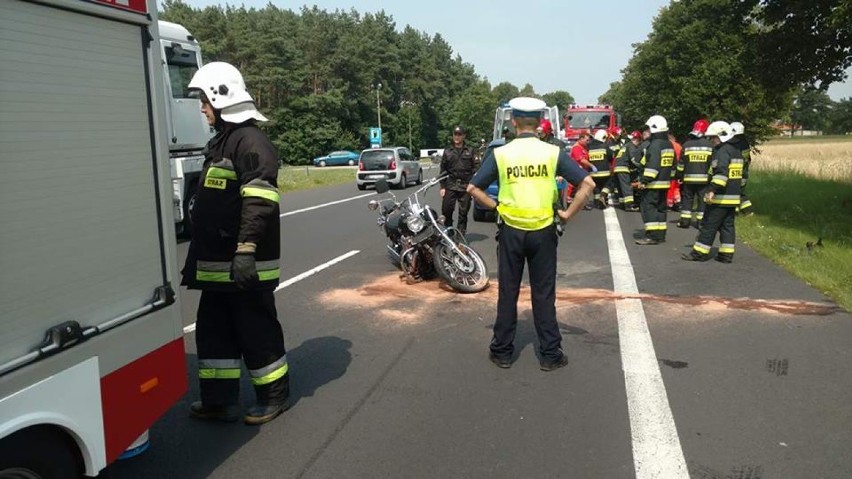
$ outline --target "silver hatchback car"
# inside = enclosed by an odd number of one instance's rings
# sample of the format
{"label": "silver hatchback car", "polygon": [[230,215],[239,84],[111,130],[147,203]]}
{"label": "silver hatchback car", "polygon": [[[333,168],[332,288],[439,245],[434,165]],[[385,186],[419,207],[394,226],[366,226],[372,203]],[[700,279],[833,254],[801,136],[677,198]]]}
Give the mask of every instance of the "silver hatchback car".
{"label": "silver hatchback car", "polygon": [[419,160],[412,155],[408,148],[402,147],[391,147],[389,148],[378,148],[363,150],[360,156],[358,168],[356,175],[356,184],[359,190],[365,190],[367,186],[374,185],[380,179],[385,179],[390,185],[401,189],[411,184],[421,184],[423,179],[423,172]]}

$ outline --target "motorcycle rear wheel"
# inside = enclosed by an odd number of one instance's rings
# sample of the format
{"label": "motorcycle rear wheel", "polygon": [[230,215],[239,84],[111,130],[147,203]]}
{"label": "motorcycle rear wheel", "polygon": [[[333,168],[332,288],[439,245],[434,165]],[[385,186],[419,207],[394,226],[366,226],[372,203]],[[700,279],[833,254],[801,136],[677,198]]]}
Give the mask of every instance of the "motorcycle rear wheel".
{"label": "motorcycle rear wheel", "polygon": [[464,244],[456,244],[457,248],[470,258],[472,265],[466,265],[464,259],[452,249],[442,243],[435,246],[433,253],[433,258],[435,269],[439,276],[455,290],[461,293],[477,293],[488,287],[489,283],[487,268],[482,258],[475,250]]}

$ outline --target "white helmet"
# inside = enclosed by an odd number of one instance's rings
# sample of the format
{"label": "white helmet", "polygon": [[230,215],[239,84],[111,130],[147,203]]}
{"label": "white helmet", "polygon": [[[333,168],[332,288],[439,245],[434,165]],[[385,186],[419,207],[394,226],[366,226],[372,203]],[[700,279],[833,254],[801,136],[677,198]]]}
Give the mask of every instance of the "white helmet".
{"label": "white helmet", "polygon": [[241,123],[250,119],[261,121],[269,120],[257,110],[252,97],[247,90],[241,73],[233,66],[224,62],[212,62],[202,66],[194,75],[187,88],[201,91],[207,98],[214,109],[219,110],[223,120],[232,123]]}
{"label": "white helmet", "polygon": [[647,120],[646,124],[650,129],[650,133],[666,132],[668,131],[667,120],[662,116],[658,115],[654,115]]}
{"label": "white helmet", "polygon": [[722,142],[726,142],[731,139],[734,135],[731,125],[726,122],[722,121],[715,121],[709,125],[705,134],[705,137],[709,137],[718,136]]}
{"label": "white helmet", "polygon": [[597,141],[604,142],[607,138],[607,133],[605,129],[599,129],[594,133],[594,137]]}
{"label": "white helmet", "polygon": [[740,122],[732,122],[730,125],[733,135],[740,135],[744,133],[744,125]]}

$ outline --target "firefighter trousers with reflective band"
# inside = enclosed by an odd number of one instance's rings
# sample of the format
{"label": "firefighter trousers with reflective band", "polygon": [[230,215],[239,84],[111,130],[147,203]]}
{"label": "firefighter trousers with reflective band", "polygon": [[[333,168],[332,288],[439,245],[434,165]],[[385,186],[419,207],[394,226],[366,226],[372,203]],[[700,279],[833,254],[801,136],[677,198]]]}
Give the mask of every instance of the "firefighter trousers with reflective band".
{"label": "firefighter trousers with reflective band", "polygon": [[491,353],[500,358],[510,359],[514,352],[514,341],[517,323],[517,305],[525,263],[529,263],[529,275],[534,325],[539,341],[539,352],[544,361],[556,361],[562,359],[561,341],[562,337],[556,320],[555,297],[555,287],[558,239],[555,224],[536,231],[525,231],[502,224],[499,231],[498,274],[499,280],[497,316],[493,329],[493,336],[490,347]]}
{"label": "firefighter trousers with reflective band", "polygon": [[620,172],[613,175],[609,187],[611,191],[617,188],[620,193],[622,201],[625,207],[631,206],[634,202],[634,193],[631,182],[631,177],[630,173],[622,173]]}
{"label": "firefighter trousers with reflective band", "polygon": [[697,256],[709,256],[717,231],[719,234],[720,245],[718,256],[720,258],[732,259],[735,251],[735,222],[736,208],[733,206],[721,206],[712,204],[707,206],[703,220],[700,225],[700,230],[691,254]]}
{"label": "firefighter trousers with reflective band", "polygon": [[704,200],[704,196],[709,185],[705,184],[683,183],[682,188],[682,198],[680,216],[681,221],[691,222],[694,219],[700,223],[703,217],[706,207]]}
{"label": "firefighter trousers with reflective band", "polygon": [[453,216],[457,202],[458,204],[458,216],[457,229],[466,231],[469,210],[471,205],[471,196],[465,191],[459,191],[446,189],[442,202],[442,214],[445,218],[444,225],[449,227],[454,225]]}
{"label": "firefighter trousers with reflective band", "polygon": [[740,204],[736,211],[743,214],[748,214],[752,212],[753,208],[752,204],[749,198],[745,192],[745,186],[743,186],[740,198]]}
{"label": "firefighter trousers with reflective band", "polygon": [[597,201],[601,199],[601,193],[610,194],[610,186],[611,176],[607,176],[605,177],[592,177],[595,183],[594,196],[594,200]]}
{"label": "firefighter trousers with reflective band", "polygon": [[218,292],[202,290],[197,316],[196,334],[199,368],[199,378],[202,403],[206,406],[225,406],[238,404],[241,361],[244,360],[257,396],[257,405],[279,405],[285,403],[289,395],[289,381],[288,366],[281,325],[278,321],[273,291]]}
{"label": "firefighter trousers with reflective band", "polygon": [[667,229],[667,189],[645,189],[642,194],[642,198],[640,204],[640,209],[645,228],[645,237],[657,240],[665,240]]}

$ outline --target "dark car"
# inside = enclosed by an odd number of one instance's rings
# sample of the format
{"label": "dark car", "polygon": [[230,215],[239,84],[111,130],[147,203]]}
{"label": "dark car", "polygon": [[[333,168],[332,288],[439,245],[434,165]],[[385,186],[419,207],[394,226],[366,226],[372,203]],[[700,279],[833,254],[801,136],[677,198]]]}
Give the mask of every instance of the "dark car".
{"label": "dark car", "polygon": [[353,166],[357,164],[360,155],[356,152],[341,150],[343,151],[336,151],[332,152],[326,156],[315,158],[313,160],[313,164],[318,167],[333,166],[340,166],[344,165]]}

